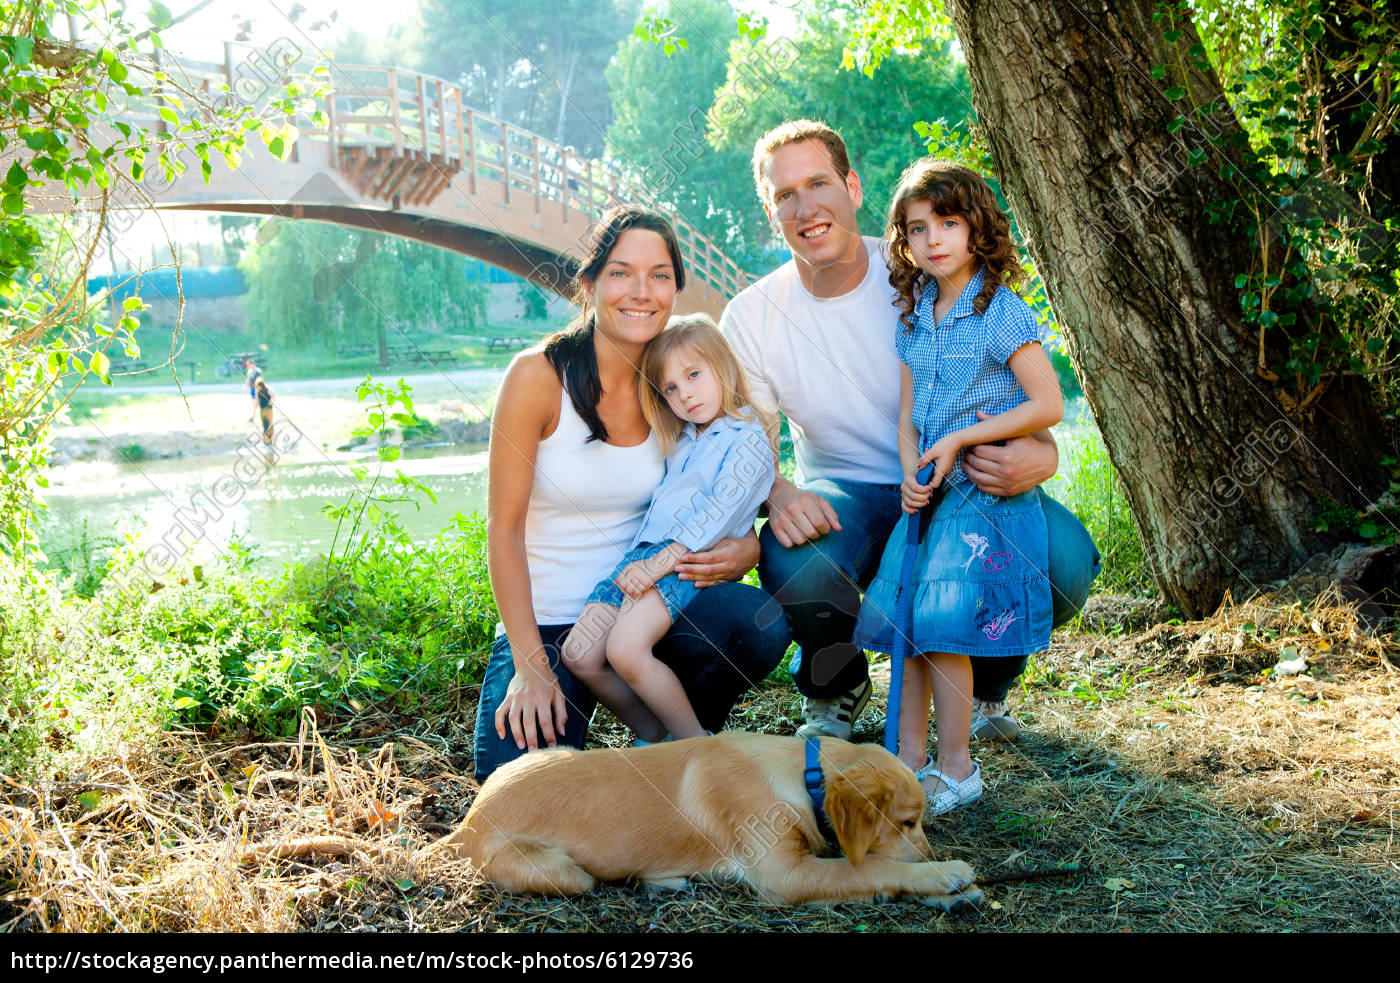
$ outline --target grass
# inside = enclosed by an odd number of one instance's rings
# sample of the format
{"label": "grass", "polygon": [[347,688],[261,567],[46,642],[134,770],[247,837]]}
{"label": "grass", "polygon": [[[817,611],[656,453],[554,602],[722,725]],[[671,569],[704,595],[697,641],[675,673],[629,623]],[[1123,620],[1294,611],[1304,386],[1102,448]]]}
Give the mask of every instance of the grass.
{"label": "grass", "polygon": [[[0,928],[14,930],[623,931],[1394,931],[1400,900],[1397,847],[1400,675],[1389,660],[1396,639],[1368,635],[1349,607],[1268,596],[1197,623],[1158,626],[1128,638],[1058,634],[1013,707],[1027,730],[1017,745],[978,747],[989,788],[981,802],[925,825],[939,857],[965,859],[983,874],[1078,867],[1077,875],[989,887],[984,904],[950,916],[904,902],[775,909],[744,887],[708,884],[672,896],[615,884],[567,901],[505,895],[482,881],[468,865],[414,852],[455,827],[477,791],[470,778],[475,687],[455,684],[412,712],[387,697],[301,714],[295,735],[278,741],[237,727],[188,728],[101,755],[55,779],[11,781],[0,805],[0,842],[4,842]],[[385,847],[382,855],[241,866],[234,859],[244,842],[326,833],[362,836]],[[738,705],[731,726],[790,734],[801,700],[786,682],[772,678]],[[1316,654],[1308,676],[1276,681],[1262,674],[1288,645],[1305,645]],[[594,746],[625,745],[625,730],[603,713],[591,733]],[[883,723],[875,700],[858,725],[857,740],[878,740]],[[1086,701],[1063,681],[1088,679],[1102,698]]]}
{"label": "grass", "polygon": [[[380,372],[376,355],[341,358],[336,342],[324,347],[287,344],[273,332],[202,332],[186,328],[173,359],[180,384],[237,383],[239,379],[216,372],[228,353],[257,351],[263,353],[260,363],[271,380],[357,377]],[[413,345],[426,350],[450,350],[459,360],[448,368],[505,366],[517,350],[489,350],[484,339],[523,337],[534,341],[563,326],[559,318],[484,325],[468,336],[411,329],[400,333],[390,328],[389,346]],[[137,330],[136,338],[146,370],[117,376],[123,388],[172,384],[171,368],[162,364],[170,355],[173,325],[150,323]],[[432,367],[425,363],[390,363],[397,372],[431,371]],[[85,388],[102,388],[101,381],[93,379],[85,383]],[[127,359],[114,350],[112,357],[119,365]],[[364,344],[372,347],[374,339],[365,339]]]}
{"label": "grass", "polygon": [[1045,484],[1046,491],[1063,504],[1085,524],[1102,557],[1102,570],[1095,584],[1096,590],[1142,596],[1151,594],[1154,590],[1143,546],[1120,481],[1110,462],[1102,437],[1091,421],[1058,429],[1056,433],[1061,463],[1059,473]]}

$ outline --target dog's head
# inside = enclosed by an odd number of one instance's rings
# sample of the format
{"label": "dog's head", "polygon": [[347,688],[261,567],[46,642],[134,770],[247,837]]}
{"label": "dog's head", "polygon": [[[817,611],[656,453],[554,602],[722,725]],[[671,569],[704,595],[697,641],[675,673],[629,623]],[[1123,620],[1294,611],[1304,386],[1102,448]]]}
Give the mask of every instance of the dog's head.
{"label": "dog's head", "polygon": [[920,827],[925,804],[924,791],[911,771],[883,748],[861,746],[859,755],[847,765],[828,774],[825,808],[842,851],[852,864],[860,864],[868,853],[910,862],[932,859],[932,851]]}

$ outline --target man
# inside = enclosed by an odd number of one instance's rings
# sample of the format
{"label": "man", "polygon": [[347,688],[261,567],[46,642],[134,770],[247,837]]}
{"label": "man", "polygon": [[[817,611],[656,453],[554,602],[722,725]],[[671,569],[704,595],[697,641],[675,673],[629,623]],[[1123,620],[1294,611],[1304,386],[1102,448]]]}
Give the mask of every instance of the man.
{"label": "man", "polygon": [[255,426],[261,426],[264,444],[270,445],[273,439],[273,395],[260,370],[252,359],[246,359],[244,364],[250,397],[252,401],[253,421]]}
{"label": "man", "polygon": [[[863,192],[840,135],[823,123],[797,119],[761,136],[754,151],[754,177],[765,211],[791,248],[793,259],[739,294],[726,308],[720,326],[747,372],[755,400],[779,409],[789,420],[797,462],[797,483],[778,477],[768,498],[769,520],[760,538],[759,579],[789,615],[800,651],[790,671],[805,698],[800,736],[848,737],[871,692],[866,658],[850,641],[863,588],[868,584],[901,511],[899,490],[902,474],[895,441],[901,379],[894,345],[895,309],[878,240],[861,237],[856,219]],[[1028,491],[1055,473],[1059,454],[1048,431],[995,446],[980,446],[966,452],[964,471],[984,492],[1006,496]],[[1043,496],[1050,543],[1050,576],[1057,625],[1071,618],[1082,605],[1100,561],[1084,527],[1063,507]],[[1019,735],[1019,725],[1006,713],[1006,697],[1025,659],[974,659],[973,738],[1009,740]]]}

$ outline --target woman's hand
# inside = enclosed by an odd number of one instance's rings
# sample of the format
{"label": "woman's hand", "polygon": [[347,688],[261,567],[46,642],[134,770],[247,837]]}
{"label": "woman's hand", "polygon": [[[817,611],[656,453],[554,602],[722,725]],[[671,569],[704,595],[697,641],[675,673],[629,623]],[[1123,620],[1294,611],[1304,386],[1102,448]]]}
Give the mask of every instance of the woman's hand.
{"label": "woman's hand", "polygon": [[555,747],[567,721],[567,708],[565,698],[554,674],[549,668],[532,665],[523,671],[517,670],[495,715],[495,727],[499,738],[505,739],[507,722],[518,749],[534,751],[543,743],[550,748]]}
{"label": "woman's hand", "polygon": [[723,539],[708,551],[689,553],[685,555],[675,569],[680,580],[694,581],[699,589],[723,583],[738,581],[757,565],[760,551],[756,534],[751,532],[743,537]]}

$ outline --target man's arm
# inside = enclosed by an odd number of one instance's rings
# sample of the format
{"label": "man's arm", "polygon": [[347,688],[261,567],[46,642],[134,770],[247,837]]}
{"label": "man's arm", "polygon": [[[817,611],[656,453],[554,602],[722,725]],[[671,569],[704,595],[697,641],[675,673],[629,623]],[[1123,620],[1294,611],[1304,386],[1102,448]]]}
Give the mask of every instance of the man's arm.
{"label": "man's arm", "polygon": [[[1052,434],[1047,430],[1040,430],[1028,436],[1008,440],[1004,446],[978,445],[967,450],[963,460],[963,470],[971,481],[982,491],[1004,497],[1009,497],[1031,490],[1054,475],[1058,468],[1058,449]],[[979,421],[988,415],[978,411]]]}

